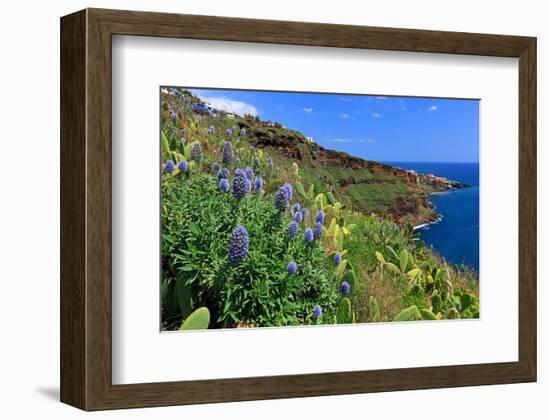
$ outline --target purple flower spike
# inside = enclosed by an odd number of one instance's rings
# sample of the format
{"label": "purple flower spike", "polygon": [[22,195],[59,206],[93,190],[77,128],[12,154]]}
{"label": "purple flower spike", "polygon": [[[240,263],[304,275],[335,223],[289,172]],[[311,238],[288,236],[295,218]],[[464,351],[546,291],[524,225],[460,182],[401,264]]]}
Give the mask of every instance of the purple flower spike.
{"label": "purple flower spike", "polygon": [[316,219],[317,223],[323,224],[324,223],[325,215],[323,211],[321,209],[317,214],[317,215]]}
{"label": "purple flower spike", "polygon": [[234,229],[230,240],[229,249],[229,258],[232,263],[237,266],[241,264],[246,258],[248,253],[249,245],[249,239],[247,231],[244,226],[239,226]]}
{"label": "purple flower spike", "polygon": [[283,212],[287,209],[289,201],[288,193],[286,189],[282,186],[277,192],[275,195],[275,206],[279,211]]}
{"label": "purple flower spike", "polygon": [[322,308],[318,303],[314,308],[312,314],[313,318],[316,319],[320,318],[322,315]]}
{"label": "purple flower spike", "polygon": [[304,236],[304,240],[309,243],[313,242],[314,236],[312,229],[309,228],[305,230]]}
{"label": "purple flower spike", "polygon": [[290,222],[287,229],[287,239],[290,240],[291,240],[297,236],[299,227],[298,226],[297,222],[293,220],[293,221]]}
{"label": "purple flower spike", "polygon": [[291,184],[289,183],[285,183],[282,188],[284,188],[287,192],[289,202],[292,198],[293,194],[293,188]]}
{"label": "purple flower spike", "polygon": [[245,197],[247,193],[250,186],[250,184],[247,185],[247,182],[250,183],[245,177],[242,173],[237,174],[236,175],[233,181],[232,192],[233,196],[237,199],[240,199]]}
{"label": "purple flower spike", "polygon": [[292,261],[290,263],[289,261],[287,268],[289,276],[290,275],[294,275],[297,271],[298,267],[296,262]]}
{"label": "purple flower spike", "polygon": [[345,296],[349,295],[351,287],[347,281],[343,281],[340,288],[341,293]]}
{"label": "purple flower spike", "polygon": [[232,162],[233,158],[233,150],[232,145],[231,143],[227,141],[223,143],[222,150],[222,161],[225,165],[229,165]]}
{"label": "purple flower spike", "polygon": [[226,192],[228,192],[230,188],[230,186],[228,180],[224,178],[222,178],[219,183],[219,187],[221,191]]}
{"label": "purple flower spike", "polygon": [[337,252],[335,255],[334,260],[336,266],[338,266],[340,265],[342,261],[342,257],[340,253]]}
{"label": "purple flower spike", "polygon": [[313,229],[313,235],[316,240],[321,239],[323,232],[323,227],[321,223],[316,223],[316,224]]}
{"label": "purple flower spike", "polygon": [[178,168],[180,172],[186,172],[188,168],[187,162],[183,159],[178,163]]}
{"label": "purple flower spike", "polygon": [[167,160],[167,161],[165,165],[165,170],[167,173],[171,173],[174,172],[175,168],[174,162],[171,160]]}
{"label": "purple flower spike", "polygon": [[263,184],[263,180],[261,176],[257,176],[254,182],[253,192],[257,194],[260,194],[262,191]]}

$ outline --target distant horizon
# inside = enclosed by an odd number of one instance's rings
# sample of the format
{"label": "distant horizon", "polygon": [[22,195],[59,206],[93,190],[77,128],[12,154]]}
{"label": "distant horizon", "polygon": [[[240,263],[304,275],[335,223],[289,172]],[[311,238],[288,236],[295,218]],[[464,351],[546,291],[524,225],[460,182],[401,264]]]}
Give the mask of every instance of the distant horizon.
{"label": "distant horizon", "polygon": [[352,94],[288,92],[243,90],[184,88],[215,108],[240,115],[249,114],[266,121],[278,122],[286,127],[300,132],[325,148],[344,152],[363,159],[384,162],[434,163],[479,163],[479,99],[450,99],[422,97],[362,95]]}

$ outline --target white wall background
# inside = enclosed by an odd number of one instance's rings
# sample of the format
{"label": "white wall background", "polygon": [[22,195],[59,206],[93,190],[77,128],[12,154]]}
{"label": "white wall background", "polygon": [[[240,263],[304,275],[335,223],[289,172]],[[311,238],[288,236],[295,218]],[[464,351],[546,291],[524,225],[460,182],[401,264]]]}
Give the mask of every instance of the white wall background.
{"label": "white wall background", "polygon": [[[21,1],[4,4],[0,22],[2,59],[0,63],[0,186],[3,197],[0,208],[0,396],[0,414],[7,419],[33,418],[76,419],[86,415],[58,402],[59,386],[59,133],[59,17],[85,7],[100,7],[273,19],[527,35],[538,36],[538,97],[539,215],[548,215],[549,209],[548,189],[550,148],[544,140],[549,135],[550,123],[541,116],[550,115],[550,92],[546,75],[550,73],[550,30],[545,2],[530,0],[520,2],[465,0],[449,2],[400,0],[371,3],[351,0],[298,2],[294,0],[279,0],[275,2],[203,0],[109,1],[97,0],[43,1]],[[550,312],[544,302],[549,298],[549,289],[545,281],[550,275],[550,269],[542,264],[549,251],[550,225],[547,218],[539,217],[539,383],[528,384],[255,402],[251,402],[94,413],[87,416],[99,419],[119,419],[129,416],[139,419],[171,418],[202,419],[272,419],[305,417],[320,420],[346,417],[419,419],[438,415],[450,420],[465,417],[510,419],[524,417],[536,419],[548,418],[550,410],[547,400],[550,390],[548,354]]]}

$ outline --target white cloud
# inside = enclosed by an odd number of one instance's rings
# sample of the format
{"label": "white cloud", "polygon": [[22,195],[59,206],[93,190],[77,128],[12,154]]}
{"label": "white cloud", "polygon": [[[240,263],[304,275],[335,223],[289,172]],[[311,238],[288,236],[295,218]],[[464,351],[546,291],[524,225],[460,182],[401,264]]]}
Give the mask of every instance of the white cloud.
{"label": "white cloud", "polygon": [[377,112],[373,112],[375,113],[371,113],[371,116],[374,118],[378,118],[382,115]]}
{"label": "white cloud", "polygon": [[194,91],[193,93],[206,103],[216,109],[231,113],[237,114],[241,116],[247,114],[254,116],[260,115],[258,111],[253,105],[243,102],[230,99],[226,97],[211,97],[202,95],[198,92]]}
{"label": "white cloud", "polygon": [[339,118],[340,118],[344,120],[348,120],[353,119],[349,114],[345,113],[341,113],[339,114]]}
{"label": "white cloud", "polygon": [[313,110],[313,108],[309,108],[305,107],[307,108],[303,108],[303,111],[307,114],[312,114]]}
{"label": "white cloud", "polygon": [[429,109],[427,110],[431,112],[431,111],[435,111],[439,108],[435,105],[432,106],[428,108]]}

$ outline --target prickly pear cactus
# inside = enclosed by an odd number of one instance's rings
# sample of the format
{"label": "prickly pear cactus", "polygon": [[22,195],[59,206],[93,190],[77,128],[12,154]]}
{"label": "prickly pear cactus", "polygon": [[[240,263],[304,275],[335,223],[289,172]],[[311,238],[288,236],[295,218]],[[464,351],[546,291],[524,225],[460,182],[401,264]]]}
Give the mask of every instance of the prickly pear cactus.
{"label": "prickly pear cactus", "polygon": [[432,312],[436,313],[436,314],[441,311],[442,300],[441,297],[437,291],[434,291],[431,298],[432,308]]}
{"label": "prickly pear cactus", "polygon": [[401,311],[394,319],[394,321],[412,321],[421,320],[422,316],[417,306],[413,304],[413,306],[407,308]]}
{"label": "prickly pear cactus", "polygon": [[196,310],[189,315],[184,321],[180,327],[180,330],[188,330],[207,329],[209,325],[210,319],[210,313],[207,307],[201,307]]}
{"label": "prickly pear cactus", "polygon": [[341,301],[336,314],[336,320],[338,324],[346,324],[353,323],[355,319],[354,313],[353,313],[350,300],[347,298],[343,298]]}
{"label": "prickly pear cactus", "polygon": [[431,311],[427,309],[424,308],[420,310],[421,315],[424,320],[437,320],[437,316]]}

